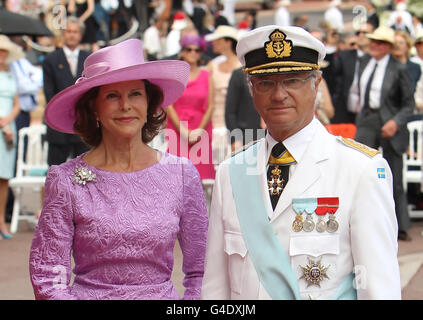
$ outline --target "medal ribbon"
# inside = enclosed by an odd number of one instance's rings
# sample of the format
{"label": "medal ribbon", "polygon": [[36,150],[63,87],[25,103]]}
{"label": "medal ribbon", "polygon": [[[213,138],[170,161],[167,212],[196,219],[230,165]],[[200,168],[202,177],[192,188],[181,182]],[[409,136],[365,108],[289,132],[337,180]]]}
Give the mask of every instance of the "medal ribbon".
{"label": "medal ribbon", "polygon": [[297,198],[292,200],[292,201],[293,210],[298,214],[300,214],[304,212],[308,212],[306,213],[311,214],[316,210],[318,205],[317,198]]}
{"label": "medal ribbon", "polygon": [[328,213],[334,214],[337,210],[339,207],[339,198],[337,197],[324,197],[320,198],[317,198],[317,208],[315,211],[317,215],[324,215]]}
{"label": "medal ribbon", "polygon": [[297,163],[293,156],[290,154],[288,150],[285,150],[279,158],[276,158],[271,154],[269,158],[269,164],[274,165],[288,165],[295,164]]}

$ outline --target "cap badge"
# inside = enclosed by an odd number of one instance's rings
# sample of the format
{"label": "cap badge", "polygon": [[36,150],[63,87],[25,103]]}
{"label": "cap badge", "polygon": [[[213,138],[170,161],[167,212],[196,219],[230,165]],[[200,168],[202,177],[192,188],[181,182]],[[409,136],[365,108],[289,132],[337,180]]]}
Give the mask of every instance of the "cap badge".
{"label": "cap badge", "polygon": [[266,53],[268,58],[278,58],[289,57],[291,54],[292,45],[292,41],[290,40],[285,40],[286,36],[283,32],[277,29],[271,33],[269,37],[270,41],[265,42],[265,47]]}

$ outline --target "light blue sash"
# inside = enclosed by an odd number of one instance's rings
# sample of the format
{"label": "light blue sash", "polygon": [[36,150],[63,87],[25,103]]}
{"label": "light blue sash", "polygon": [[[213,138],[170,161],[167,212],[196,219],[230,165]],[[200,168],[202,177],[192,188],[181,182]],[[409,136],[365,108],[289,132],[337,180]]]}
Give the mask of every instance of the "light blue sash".
{"label": "light blue sash", "polygon": [[[266,208],[260,187],[259,174],[257,171],[257,156],[260,145],[265,141],[260,141],[247,149],[246,151],[239,153],[230,159],[229,172],[237,213],[245,243],[261,283],[272,298],[276,300],[286,300],[301,299],[297,277],[291,266],[290,258],[285,251],[277,237],[275,236],[267,217]],[[352,273],[341,285],[338,289],[334,299],[356,299],[356,293],[353,287],[353,281],[354,277]]]}

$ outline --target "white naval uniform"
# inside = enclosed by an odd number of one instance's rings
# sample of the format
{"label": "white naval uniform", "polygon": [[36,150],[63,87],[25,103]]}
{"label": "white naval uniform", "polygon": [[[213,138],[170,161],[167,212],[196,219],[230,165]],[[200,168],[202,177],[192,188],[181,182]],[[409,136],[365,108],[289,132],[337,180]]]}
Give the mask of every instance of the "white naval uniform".
{"label": "white naval uniform", "polygon": [[[262,195],[265,200],[266,209],[272,229],[291,260],[291,267],[297,275],[302,299],[331,299],[342,281],[355,269],[357,295],[357,299],[401,299],[399,267],[397,257],[397,226],[392,193],[392,175],[387,163],[380,154],[371,157],[356,149],[344,144],[336,137],[328,133],[318,120],[314,119],[310,124],[294,135],[282,142],[298,163],[290,167],[290,178],[273,212],[267,189],[266,164],[272,148],[276,141],[268,134],[258,150],[257,169],[260,173]],[[243,238],[232,193],[228,159],[218,167],[213,193],[208,234],[205,271],[201,299],[271,299],[259,280]],[[323,232],[293,232],[292,225],[296,215],[292,207],[292,198],[318,198],[321,197],[339,197],[339,207],[335,214],[339,227],[335,233]],[[309,286],[305,279],[300,279],[302,274],[301,266],[307,267],[308,257],[316,261],[320,260],[323,267],[328,267],[327,274],[329,279],[320,280],[320,288],[314,285]],[[378,176],[378,168],[385,168],[385,176]],[[313,221],[317,224],[317,216],[313,213]]]}

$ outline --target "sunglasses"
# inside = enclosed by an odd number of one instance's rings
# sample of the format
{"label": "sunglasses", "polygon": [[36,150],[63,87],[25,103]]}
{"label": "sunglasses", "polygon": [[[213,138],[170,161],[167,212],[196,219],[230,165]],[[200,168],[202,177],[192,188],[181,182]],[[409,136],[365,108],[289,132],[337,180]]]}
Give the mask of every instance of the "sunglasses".
{"label": "sunglasses", "polygon": [[357,35],[364,34],[365,35],[369,33],[369,32],[362,31],[358,31],[354,34]]}
{"label": "sunglasses", "polygon": [[199,48],[190,48],[187,47],[183,48],[183,51],[189,52],[188,53],[193,51],[197,53],[200,53],[201,51],[201,49]]}

